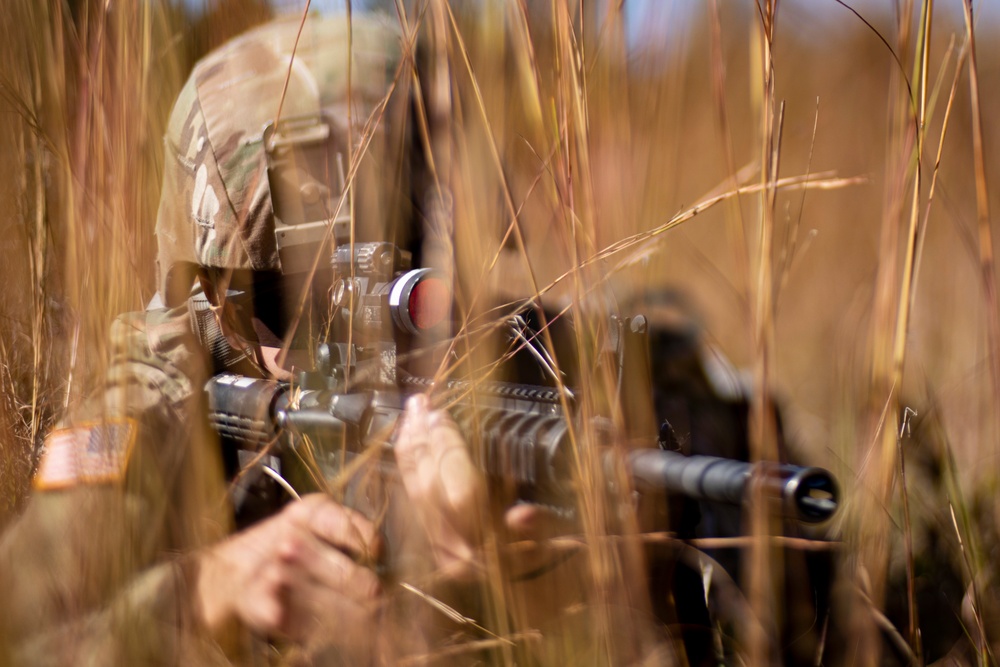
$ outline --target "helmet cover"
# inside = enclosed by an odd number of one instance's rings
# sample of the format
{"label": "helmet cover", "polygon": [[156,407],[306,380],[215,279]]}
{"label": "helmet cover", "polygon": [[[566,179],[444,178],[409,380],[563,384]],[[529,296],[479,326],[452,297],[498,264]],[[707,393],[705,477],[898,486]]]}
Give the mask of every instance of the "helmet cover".
{"label": "helmet cover", "polygon": [[392,89],[400,58],[400,31],[385,17],[352,18],[311,16],[306,23],[296,48],[294,44],[300,21],[287,19],[271,22],[232,40],[197,63],[174,105],[165,139],[165,168],[155,231],[158,242],[158,289],[165,303],[172,306],[187,300],[196,268],[277,271],[282,269],[275,234],[275,212],[268,175],[268,155],[264,132],[275,119],[287,76],[288,82],[280,119],[322,117],[330,121],[342,144],[348,138],[358,146],[364,126]]}

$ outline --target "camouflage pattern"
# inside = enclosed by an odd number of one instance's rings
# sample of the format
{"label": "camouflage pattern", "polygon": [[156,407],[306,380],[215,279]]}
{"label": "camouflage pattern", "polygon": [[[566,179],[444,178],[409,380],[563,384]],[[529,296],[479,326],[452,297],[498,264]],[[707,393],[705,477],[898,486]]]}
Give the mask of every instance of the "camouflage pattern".
{"label": "camouflage pattern", "polygon": [[104,421],[115,423],[125,418],[136,425],[135,447],[120,477],[82,480],[77,486],[35,491],[23,515],[0,538],[0,587],[5,597],[4,614],[0,614],[0,665],[92,665],[225,664],[219,648],[205,638],[191,614],[184,560],[177,557],[223,538],[230,524],[218,446],[202,414],[201,390],[207,373],[207,361],[192,331],[188,308],[123,315],[111,330],[111,362],[104,392],[89,402],[67,426]]}
{"label": "camouflage pattern", "polygon": [[[197,63],[172,112],[167,132],[164,178],[156,229],[159,246],[159,290],[168,305],[176,305],[188,296],[191,274],[182,270],[195,266],[263,271],[280,269],[274,234],[274,217],[267,175],[267,158],[263,138],[265,127],[275,119],[287,76],[288,83],[281,112],[281,119],[324,113],[343,125],[336,129],[346,134],[349,117],[351,142],[357,145],[367,120],[393,90],[402,47],[397,26],[387,18],[354,18],[350,25],[344,16],[308,20],[291,58],[300,21],[292,19],[273,22],[237,38]],[[348,86],[348,62],[352,68]]]}

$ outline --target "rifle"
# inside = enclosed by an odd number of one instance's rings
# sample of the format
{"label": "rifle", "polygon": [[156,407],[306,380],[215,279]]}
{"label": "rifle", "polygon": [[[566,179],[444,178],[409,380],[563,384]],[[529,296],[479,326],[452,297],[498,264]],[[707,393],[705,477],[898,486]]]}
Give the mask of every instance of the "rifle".
{"label": "rifle", "polygon": [[[331,339],[318,345],[316,370],[301,374],[296,384],[224,373],[211,378],[206,385],[210,423],[223,440],[237,447],[240,467],[276,464],[275,453],[292,452],[302,443],[320,444],[310,452],[325,477],[332,478],[358,456],[372,456],[372,443],[380,449],[374,455],[385,473],[392,475],[391,435],[408,396],[431,388],[453,398],[448,409],[468,442],[475,444],[478,462],[487,478],[515,491],[516,499],[562,507],[573,506],[573,431],[580,426],[572,413],[572,397],[562,388],[509,382],[452,380],[438,383],[408,371],[406,360],[424,333],[437,327],[446,312],[440,301],[451,298],[439,276],[429,269],[409,269],[407,255],[391,244],[380,242],[338,246],[333,255],[335,313]],[[623,465],[636,492],[678,494],[696,499],[738,505],[744,502],[752,485],[762,485],[765,496],[778,500],[782,513],[803,523],[818,524],[832,517],[838,506],[838,486],[832,475],[821,468],[766,462],[750,462],[668,451],[662,439],[625,453],[608,445],[600,457],[610,480],[616,465]],[[620,392],[624,392],[629,373],[645,367],[648,326],[644,318],[614,318],[610,321]],[[588,431],[610,444],[616,439],[609,420],[603,418]],[[239,505],[255,475],[246,475],[235,500]],[[396,334],[386,340],[383,332],[390,323]]]}

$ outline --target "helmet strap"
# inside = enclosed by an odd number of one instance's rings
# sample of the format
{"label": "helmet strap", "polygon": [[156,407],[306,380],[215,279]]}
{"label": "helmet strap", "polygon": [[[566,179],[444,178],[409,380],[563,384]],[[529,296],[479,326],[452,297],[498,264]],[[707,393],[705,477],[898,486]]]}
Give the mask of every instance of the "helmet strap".
{"label": "helmet strap", "polygon": [[228,304],[224,296],[227,292],[229,272],[222,272],[225,276],[219,276],[220,280],[213,280],[203,273],[199,271],[199,280],[202,290],[202,294],[191,297],[188,302],[194,326],[203,345],[212,354],[213,364],[217,370],[240,371],[244,374],[251,373],[262,376],[267,375],[259,347],[244,335],[242,323],[236,315],[232,305]]}

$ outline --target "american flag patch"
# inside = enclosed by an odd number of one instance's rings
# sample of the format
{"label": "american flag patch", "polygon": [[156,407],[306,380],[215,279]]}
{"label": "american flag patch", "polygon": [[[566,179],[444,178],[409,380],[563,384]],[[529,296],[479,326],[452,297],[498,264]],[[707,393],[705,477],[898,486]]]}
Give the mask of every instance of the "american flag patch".
{"label": "american flag patch", "polygon": [[35,489],[46,490],[66,488],[81,484],[92,484],[116,482],[122,479],[133,447],[137,429],[135,421],[129,418],[96,422],[89,422],[70,428],[55,430],[47,436],[42,449],[41,461],[33,481]]}

